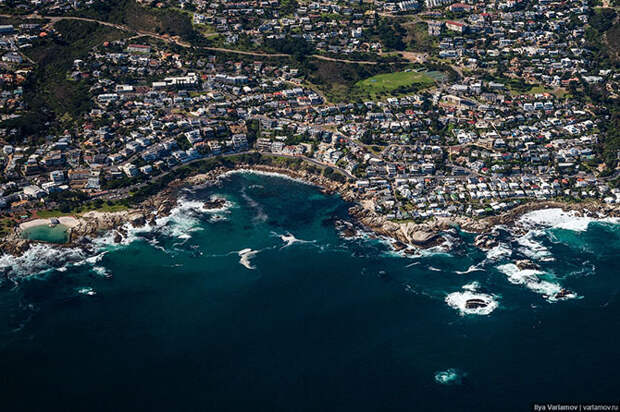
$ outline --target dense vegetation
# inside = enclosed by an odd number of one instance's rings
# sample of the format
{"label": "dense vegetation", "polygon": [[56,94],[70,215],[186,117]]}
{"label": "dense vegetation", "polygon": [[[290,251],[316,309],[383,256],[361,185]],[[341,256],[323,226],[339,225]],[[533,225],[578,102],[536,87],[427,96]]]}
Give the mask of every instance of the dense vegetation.
{"label": "dense vegetation", "polygon": [[58,127],[66,127],[79,120],[80,116],[92,107],[88,86],[85,81],[72,81],[66,77],[75,59],[84,58],[93,47],[107,40],[113,40],[121,38],[123,33],[109,27],[90,22],[70,20],[62,20],[56,23],[55,27],[60,35],[38,40],[32,49],[28,49],[27,54],[37,65],[24,86],[24,98],[29,111],[21,117],[4,122],[1,127],[17,128],[18,133],[15,137],[19,139],[25,136],[31,137],[46,131],[58,121]]}
{"label": "dense vegetation", "polygon": [[167,34],[171,36],[178,36],[184,40],[196,43],[203,39],[201,35],[195,31],[189,16],[176,10],[147,8],[136,3],[135,0],[108,0],[104,1],[95,1],[90,7],[79,12],[79,16],[86,17],[118,24],[123,24],[135,30],[153,32],[161,34]]}
{"label": "dense vegetation", "polygon": [[592,28],[597,31],[601,33],[608,31],[613,25],[616,15],[615,10],[608,8],[602,8],[596,10],[590,18],[589,23]]}
{"label": "dense vegetation", "polygon": [[[597,68],[616,70],[620,59],[620,27],[617,12],[609,8],[595,8],[590,17],[589,25],[586,29],[586,39],[588,48],[594,51],[592,59]],[[620,106],[616,99],[611,99],[608,90],[601,86],[582,83],[584,90],[583,94],[592,100],[596,107],[600,121],[601,143],[598,148],[602,155],[607,167],[603,174],[610,174],[617,167],[620,150]],[[616,181],[616,186],[620,183]]]}
{"label": "dense vegetation", "polygon": [[377,34],[383,45],[388,49],[401,51],[406,49],[406,45],[404,39],[407,35],[407,30],[398,23],[393,21],[393,23],[386,19],[380,21],[376,28]]}
{"label": "dense vegetation", "polygon": [[299,61],[304,61],[306,57],[310,55],[314,52],[314,48],[308,41],[301,37],[286,37],[282,39],[269,39],[265,41],[266,47],[280,53],[289,54]]}

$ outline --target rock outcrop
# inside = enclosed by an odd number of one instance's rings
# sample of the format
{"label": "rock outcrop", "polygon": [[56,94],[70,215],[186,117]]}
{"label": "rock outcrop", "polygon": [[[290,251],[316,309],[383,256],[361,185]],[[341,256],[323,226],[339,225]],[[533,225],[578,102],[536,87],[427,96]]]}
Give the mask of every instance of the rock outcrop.
{"label": "rock outcrop", "polygon": [[[339,182],[303,170],[294,170],[265,165],[237,164],[234,170],[245,170],[281,174],[320,187],[325,193],[337,193],[346,201],[357,203],[349,211],[356,222],[378,235],[391,238],[396,249],[407,249],[408,245],[426,248],[434,246],[444,241],[440,233],[458,228],[470,232],[479,233],[474,244],[484,250],[497,246],[498,242],[491,232],[494,227],[501,224],[511,225],[522,215],[531,211],[548,208],[560,208],[598,216],[602,215],[620,217],[620,208],[616,205],[609,205],[593,202],[570,204],[552,201],[533,202],[522,205],[502,214],[479,219],[465,216],[449,217],[434,217],[419,223],[411,221],[401,222],[392,221],[375,212],[372,200],[360,200],[347,182]],[[184,180],[174,180],[163,190],[147,199],[133,209],[120,212],[89,212],[79,217],[79,224],[71,229],[70,244],[74,244],[87,237],[97,235],[103,232],[115,229],[114,242],[121,242],[126,235],[122,228],[127,222],[135,227],[156,223],[156,217],[167,216],[175,206],[180,190],[189,185],[194,186],[219,184],[221,175],[233,171],[225,167],[219,167],[206,173],[192,176]],[[19,254],[27,250],[31,242],[21,238],[21,233],[16,229],[3,239],[0,249],[6,253]],[[214,199],[205,203],[205,209],[221,208],[225,203],[225,199]],[[354,235],[356,230],[354,225],[346,225],[341,228],[347,234]],[[524,261],[521,266],[527,267]]]}

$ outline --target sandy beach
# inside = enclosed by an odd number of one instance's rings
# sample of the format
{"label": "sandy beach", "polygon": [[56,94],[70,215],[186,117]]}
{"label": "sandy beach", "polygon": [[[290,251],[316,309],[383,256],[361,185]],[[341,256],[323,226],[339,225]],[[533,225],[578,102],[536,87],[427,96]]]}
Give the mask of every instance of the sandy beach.
{"label": "sandy beach", "polygon": [[[19,226],[21,230],[25,230],[34,227],[44,225],[50,225],[50,219],[48,218],[46,219],[36,219],[26,222],[21,223]],[[71,228],[75,227],[80,224],[80,220],[74,217],[70,216],[63,216],[57,218],[59,223],[68,227]]]}

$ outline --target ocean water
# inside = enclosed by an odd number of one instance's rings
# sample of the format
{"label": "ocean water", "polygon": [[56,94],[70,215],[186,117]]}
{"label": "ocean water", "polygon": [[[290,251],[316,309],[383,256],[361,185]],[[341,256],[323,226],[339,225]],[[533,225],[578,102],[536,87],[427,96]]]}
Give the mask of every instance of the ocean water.
{"label": "ocean water", "polygon": [[[186,192],[171,216],[159,218],[156,226],[132,231],[125,243],[115,246],[108,236],[96,240],[92,251],[37,246],[19,258],[1,256],[0,311],[0,400],[1,410],[176,411],[293,411],[530,410],[533,403],[558,402],[617,402],[620,395],[620,272],[620,226],[614,222],[585,220],[552,211],[535,214],[521,222],[524,230],[518,234],[500,228],[496,233],[501,245],[487,252],[474,248],[472,234],[451,232],[444,246],[407,257],[394,253],[384,241],[367,236],[345,239],[338,230],[338,222],[347,218],[348,204],[315,188],[283,178],[252,174],[231,174],[220,185]],[[227,198],[226,208],[204,211],[201,202],[215,195]],[[467,309],[463,303],[473,296],[489,303],[484,309]],[[513,262],[526,257],[539,264],[539,269],[519,269]]]}

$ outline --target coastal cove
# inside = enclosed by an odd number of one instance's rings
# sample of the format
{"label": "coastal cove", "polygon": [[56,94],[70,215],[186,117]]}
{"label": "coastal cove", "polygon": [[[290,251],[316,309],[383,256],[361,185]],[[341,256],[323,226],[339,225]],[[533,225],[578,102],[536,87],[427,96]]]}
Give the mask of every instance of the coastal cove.
{"label": "coastal cove", "polygon": [[0,0],[0,412],[290,412],[423,412],[620,411],[620,0],[528,1],[402,1]]}
{"label": "coastal cove", "polygon": [[[108,230],[116,229],[116,240],[122,238],[125,225],[138,226],[155,223],[156,218],[167,216],[176,203],[181,190],[198,186],[217,184],[220,178],[231,173],[250,172],[284,177],[315,186],[327,193],[336,193],[350,204],[349,217],[358,228],[389,240],[395,250],[428,248],[442,243],[441,233],[452,228],[480,234],[477,244],[488,249],[498,244],[487,235],[498,225],[513,225],[523,215],[529,212],[544,209],[561,209],[577,216],[597,218],[606,217],[620,219],[620,207],[594,201],[570,203],[555,201],[543,201],[527,202],[502,214],[481,218],[474,218],[465,216],[447,217],[434,217],[417,223],[412,221],[396,222],[377,212],[375,203],[358,200],[354,186],[338,172],[327,178],[313,163],[301,158],[291,159],[262,155],[252,158],[253,152],[250,157],[243,155],[200,161],[196,164],[165,177],[140,189],[133,197],[142,200],[126,211],[116,212],[105,212],[93,211],[84,213],[77,219],[72,216],[59,217],[69,229],[68,244],[80,244],[89,237],[96,236]],[[0,249],[6,253],[19,254],[30,246],[30,240],[46,240],[24,236],[24,230],[33,226],[48,224],[46,218],[24,223],[3,239]],[[293,161],[295,166],[274,164],[274,160]],[[355,229],[349,224],[350,233],[355,234]],[[252,159],[251,163],[243,163],[248,159]],[[205,167],[208,172],[201,172]],[[335,180],[337,174],[340,178]]]}
{"label": "coastal cove", "polygon": [[[119,218],[123,238],[116,242],[114,230],[64,247],[36,244],[18,256],[3,255],[0,262],[4,274],[0,288],[0,368],[11,372],[2,378],[4,406],[37,409],[64,404],[76,409],[107,410],[122,407],[193,410],[199,405],[219,410],[337,410],[409,410],[413,403],[425,410],[498,410],[507,410],[505,396],[524,400],[512,403],[513,411],[528,408],[530,398],[580,400],[591,395],[611,403],[618,392],[618,370],[603,376],[595,372],[601,363],[618,363],[615,345],[620,309],[615,261],[620,250],[620,229],[612,221],[582,218],[555,209],[527,214],[516,231],[501,225],[492,231],[500,245],[485,251],[473,245],[476,235],[454,229],[442,231],[442,244],[410,254],[394,252],[389,242],[361,230],[350,233],[350,205],[337,194],[321,192],[314,186],[265,173],[220,173],[217,182],[198,178],[177,190],[167,212],[133,228]],[[490,303],[483,308],[466,308],[465,301],[471,297]],[[528,260],[539,269],[518,268],[518,261]],[[555,298],[560,289],[570,290],[574,295]],[[592,377],[587,384],[572,378],[576,375]],[[488,400],[481,408],[479,398]]]}

